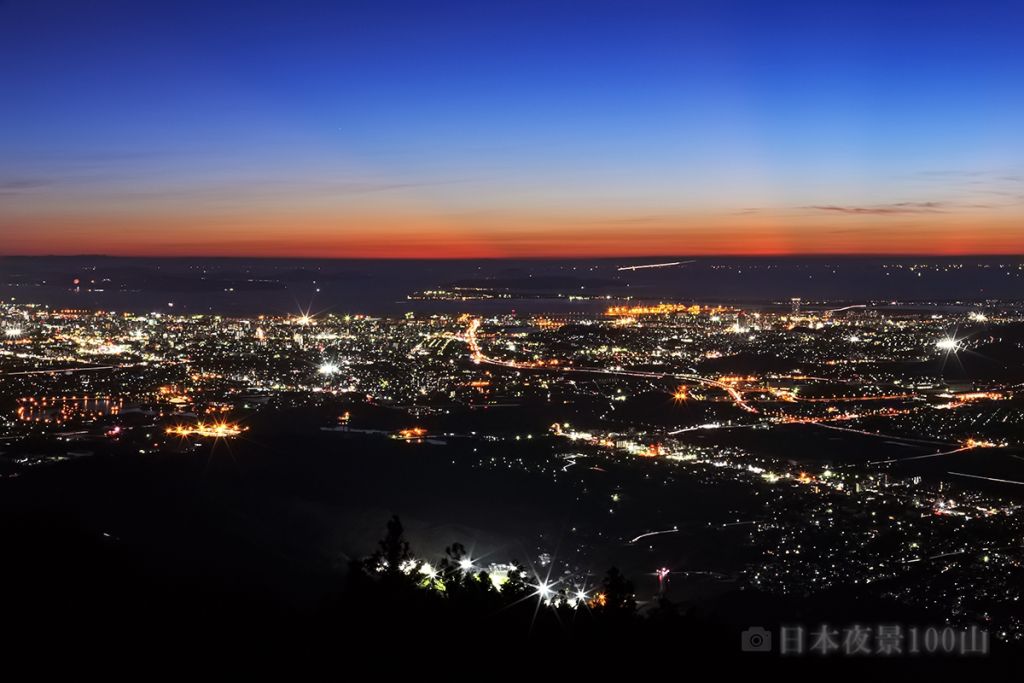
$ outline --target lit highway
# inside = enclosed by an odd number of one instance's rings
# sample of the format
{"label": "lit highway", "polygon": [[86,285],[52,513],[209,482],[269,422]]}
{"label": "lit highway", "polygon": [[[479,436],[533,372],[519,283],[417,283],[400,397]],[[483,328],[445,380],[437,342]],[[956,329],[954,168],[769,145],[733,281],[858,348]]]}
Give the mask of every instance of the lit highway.
{"label": "lit highway", "polygon": [[477,338],[477,331],[481,323],[480,319],[473,319],[461,338],[468,345],[471,358],[474,362],[520,370],[551,370],[564,373],[586,373],[650,379],[675,379],[685,381],[691,381],[723,390],[728,394],[736,406],[749,413],[759,413],[757,409],[749,405],[743,398],[742,394],[732,386],[723,382],[691,374],[678,374],[604,369],[600,368],[570,367],[561,365],[553,366],[547,365],[543,366],[502,360],[486,356],[480,348]]}

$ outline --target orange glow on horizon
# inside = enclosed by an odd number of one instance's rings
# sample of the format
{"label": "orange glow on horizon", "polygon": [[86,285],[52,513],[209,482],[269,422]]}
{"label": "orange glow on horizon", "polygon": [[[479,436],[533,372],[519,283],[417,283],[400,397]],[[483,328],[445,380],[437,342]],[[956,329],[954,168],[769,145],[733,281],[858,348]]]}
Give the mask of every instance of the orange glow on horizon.
{"label": "orange glow on horizon", "polygon": [[688,215],[637,224],[581,217],[525,215],[465,216],[326,216],[272,213],[255,216],[39,215],[10,218],[5,224],[4,255],[46,255],[104,254],[114,256],[208,256],[356,258],[497,258],[618,257],[670,255],[721,255],[756,256],[836,254],[863,255],[918,255],[1021,254],[1024,216],[1004,214],[987,215],[959,213],[930,216],[825,216],[816,214],[766,215]]}

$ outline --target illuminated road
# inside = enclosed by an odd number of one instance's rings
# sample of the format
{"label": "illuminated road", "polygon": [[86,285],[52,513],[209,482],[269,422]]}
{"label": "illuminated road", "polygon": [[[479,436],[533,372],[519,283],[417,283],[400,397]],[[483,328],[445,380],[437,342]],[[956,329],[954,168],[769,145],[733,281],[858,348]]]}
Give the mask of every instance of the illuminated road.
{"label": "illuminated road", "polygon": [[793,396],[791,400],[794,402],[821,402],[826,403],[857,402],[898,400],[915,399],[919,397],[915,394],[892,394],[888,395],[845,396],[831,397],[807,397]]}
{"label": "illuminated road", "polygon": [[842,427],[836,425],[824,424],[823,421],[806,422],[822,428],[865,435],[880,438],[911,443],[921,443],[944,446],[956,445],[954,443],[905,437],[868,431],[854,428]]}
{"label": "illuminated road", "polygon": [[923,558],[917,558],[909,560],[905,560],[902,564],[910,564],[923,561],[929,561],[966,554],[967,550],[960,550],[940,554]]}
{"label": "illuminated road", "polygon": [[935,453],[913,456],[876,461],[865,463],[869,465],[900,463],[909,461],[933,458],[943,456],[950,455],[974,449],[977,446],[964,446],[956,449]]}
{"label": "illuminated road", "polygon": [[33,370],[27,371],[20,371],[0,373],[0,375],[7,376],[19,376],[45,374],[69,374],[79,372],[85,372],[105,370],[112,370],[116,366],[94,366],[92,367],[84,367],[60,369]]}
{"label": "illuminated road", "polygon": [[679,528],[672,528],[674,529],[663,530],[644,533],[632,539],[627,543],[631,544],[631,545],[644,538],[651,537],[659,535],[675,533],[679,532]]}
{"label": "illuminated road", "polygon": [[626,266],[617,268],[618,271],[634,271],[643,269],[647,269],[671,267],[685,264],[694,263],[693,259],[692,260],[684,261],[661,263]]}
{"label": "illuminated road", "polygon": [[[645,538],[669,534],[679,533],[682,530],[677,526],[669,529],[647,532],[641,534],[629,540],[627,544],[632,545]],[[720,530],[728,527],[755,524],[759,521],[755,520],[745,520],[743,521],[729,522],[716,525]]]}
{"label": "illuminated road", "polygon": [[946,474],[962,477],[964,477],[981,480],[997,483],[1001,483],[1019,485],[1024,485],[1024,482],[1020,481],[976,475],[950,471]]}
{"label": "illuminated road", "polygon": [[475,363],[481,363],[520,370],[550,370],[562,372],[601,374],[650,379],[663,379],[670,378],[695,382],[723,390],[729,395],[736,406],[749,413],[759,413],[757,409],[747,404],[739,391],[729,384],[695,375],[601,369],[600,368],[565,367],[549,365],[538,365],[499,360],[484,355],[480,348],[476,333],[481,324],[479,319],[473,319],[464,334],[460,337],[469,347],[471,358]]}

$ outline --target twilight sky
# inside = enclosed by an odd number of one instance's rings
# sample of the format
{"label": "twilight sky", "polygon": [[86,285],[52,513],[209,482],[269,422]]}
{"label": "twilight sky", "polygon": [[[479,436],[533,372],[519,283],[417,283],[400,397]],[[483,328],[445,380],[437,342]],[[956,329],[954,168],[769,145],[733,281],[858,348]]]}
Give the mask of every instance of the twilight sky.
{"label": "twilight sky", "polygon": [[1024,1],[673,1],[333,0],[228,1],[0,0],[0,254],[276,255],[405,257],[828,253],[1022,253],[1024,242]]}

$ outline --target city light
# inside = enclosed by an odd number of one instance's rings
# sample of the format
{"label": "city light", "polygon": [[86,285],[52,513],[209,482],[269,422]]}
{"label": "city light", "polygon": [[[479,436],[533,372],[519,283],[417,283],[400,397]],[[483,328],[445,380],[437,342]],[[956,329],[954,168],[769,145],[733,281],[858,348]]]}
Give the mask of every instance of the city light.
{"label": "city light", "polygon": [[238,425],[225,422],[220,422],[208,423],[200,422],[192,426],[180,425],[174,426],[166,429],[166,434],[183,437],[196,436],[221,439],[238,436],[246,429]]}
{"label": "city light", "polygon": [[337,364],[330,362],[324,362],[319,366],[318,371],[321,374],[327,376],[332,376],[337,374],[340,372],[340,368]]}
{"label": "city light", "polygon": [[[857,306],[843,310],[802,303],[798,326],[787,306],[748,312],[737,306],[683,305],[624,327],[621,318],[594,311],[567,316],[442,314],[386,317],[322,315],[312,335],[294,315],[241,318],[180,314],[58,313],[0,302],[0,315],[40,334],[7,346],[8,382],[29,390],[15,396],[6,424],[15,468],[82,457],[105,446],[135,453],[207,454],[216,451],[216,442],[245,435],[247,425],[261,424],[259,442],[272,438],[262,426],[301,415],[288,439],[297,449],[321,446],[367,457],[403,445],[387,455],[400,467],[414,466],[424,486],[445,486],[452,468],[468,467],[561,486],[595,512],[587,525],[564,536],[573,554],[554,559],[551,537],[534,538],[535,554],[500,559],[535,562],[552,578],[530,580],[528,592],[543,607],[579,609],[609,601],[604,592],[584,589],[593,555],[621,542],[656,552],[667,536],[705,532],[684,519],[649,519],[647,498],[669,515],[682,483],[742,490],[761,506],[716,510],[706,532],[748,532],[759,557],[732,577],[752,590],[784,595],[899,580],[898,567],[957,550],[962,537],[937,524],[956,519],[993,549],[999,537],[1019,533],[1017,503],[970,487],[1022,485],[987,467],[1022,447],[1019,379],[985,375],[960,382],[926,368],[936,349],[951,353],[963,348],[967,333],[949,334],[969,319],[966,313],[907,312],[891,318]],[[425,560],[403,559],[399,568],[417,587],[447,596],[454,576],[469,583],[487,574],[490,588],[505,595],[514,564],[484,566],[473,558]],[[986,336],[972,336],[972,349],[997,357],[1024,311],[993,313]],[[636,583],[645,601],[668,593],[672,565],[656,566],[653,580]],[[992,596],[1010,589],[1016,573],[989,576]],[[894,543],[871,544],[883,516]],[[841,442],[848,438],[870,456],[847,459]],[[946,462],[933,477],[919,477],[919,464]],[[962,596],[956,587],[935,586],[950,605]],[[232,458],[243,457],[251,442],[241,439],[230,448]],[[48,440],[55,447],[38,454],[20,446]],[[1001,555],[990,551],[989,567],[1006,569]],[[758,328],[755,336],[733,334],[736,325]],[[614,516],[616,533],[607,534],[606,516]],[[899,598],[910,605],[917,599],[910,591]]]}

